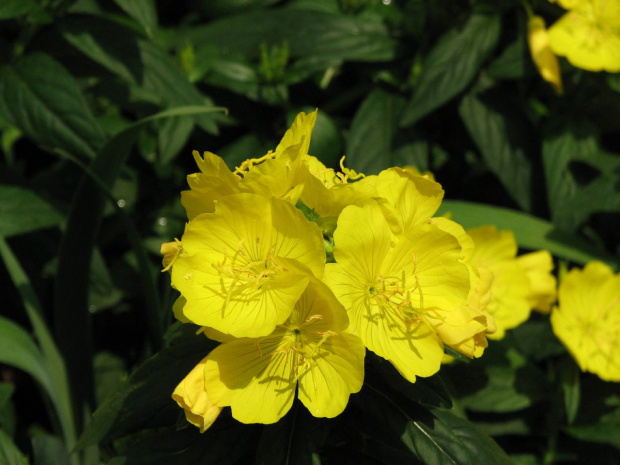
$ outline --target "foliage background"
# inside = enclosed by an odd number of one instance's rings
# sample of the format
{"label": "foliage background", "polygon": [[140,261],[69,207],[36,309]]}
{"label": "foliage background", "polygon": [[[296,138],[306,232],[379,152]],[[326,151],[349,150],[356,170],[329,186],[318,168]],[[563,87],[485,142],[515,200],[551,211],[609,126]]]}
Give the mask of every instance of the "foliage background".
{"label": "foliage background", "polygon": [[[310,152],[334,168],[345,153],[347,166],[370,175],[392,165],[413,165],[433,172],[447,193],[443,209],[467,227],[488,224],[513,230],[522,249],[548,248],[556,256],[559,272],[597,258],[617,268],[620,251],[620,76],[579,70],[562,61],[565,94],[559,97],[538,75],[530,59],[526,39],[527,14],[520,1],[374,0],[4,0],[0,5],[0,251],[5,266],[0,267],[0,369],[0,463],[12,464],[338,463],[366,464],[401,463],[467,464],[620,463],[620,392],[617,385],[580,372],[552,332],[546,316],[537,315],[490,346],[482,359],[448,365],[436,376],[410,385],[377,358],[368,356],[366,385],[340,417],[331,421],[315,419],[296,407],[278,425],[242,426],[224,414],[204,436],[188,426],[169,396],[176,384],[211,347],[191,337],[192,330],[174,325],[170,308],[175,297],[166,274],[160,274],[159,245],[181,235],[186,218],[178,198],[187,174],[195,171],[191,150],[208,150],[223,156],[230,167],[273,148],[297,112],[320,109]],[[550,24],[563,10],[544,0],[531,4]],[[90,412],[100,407],[89,427]]]}

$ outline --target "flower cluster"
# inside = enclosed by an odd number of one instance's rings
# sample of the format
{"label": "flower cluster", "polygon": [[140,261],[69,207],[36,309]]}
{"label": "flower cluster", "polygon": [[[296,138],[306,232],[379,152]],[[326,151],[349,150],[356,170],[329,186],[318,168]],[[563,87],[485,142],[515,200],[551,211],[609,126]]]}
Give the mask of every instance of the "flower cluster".
{"label": "flower cluster", "polygon": [[404,377],[413,383],[417,376],[428,377],[439,371],[445,345],[469,357],[479,357],[487,345],[486,334],[496,329],[492,318],[486,310],[493,276],[473,263],[474,243],[461,226],[447,218],[433,217],[444,195],[438,182],[409,170],[390,168],[375,176],[365,176],[341,165],[341,173],[327,168],[307,151],[317,113],[300,114],[273,153],[247,160],[231,173],[222,159],[211,153],[194,154],[200,172],[187,177],[191,189],[182,193],[182,202],[190,219],[180,241],[163,244],[164,266],[170,270],[172,284],[181,294],[173,309],[177,319],[201,326],[200,332],[221,343],[178,385],[173,397],[186,412],[187,419],[205,431],[223,407],[231,406],[233,417],[244,423],[274,423],[288,412],[296,395],[315,417],[334,417],[345,409],[350,395],[362,389],[366,348],[391,362]]}

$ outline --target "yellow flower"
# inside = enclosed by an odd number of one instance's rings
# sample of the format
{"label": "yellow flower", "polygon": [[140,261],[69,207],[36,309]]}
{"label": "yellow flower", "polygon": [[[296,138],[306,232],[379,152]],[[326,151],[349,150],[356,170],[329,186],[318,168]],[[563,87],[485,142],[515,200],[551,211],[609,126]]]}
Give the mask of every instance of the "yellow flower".
{"label": "yellow flower", "polygon": [[409,228],[400,236],[393,234],[378,205],[369,204],[363,207],[349,206],[342,211],[334,234],[336,263],[327,264],[324,280],[347,310],[350,321],[349,331],[359,336],[366,347],[392,363],[404,377],[414,383],[416,376],[430,376],[438,371],[443,354],[443,343],[435,327],[444,323],[451,324],[452,314],[447,310],[459,308],[467,299],[470,285],[468,268],[460,262],[461,247],[455,237],[430,224],[422,224]]}
{"label": "yellow flower", "polygon": [[347,325],[347,314],[328,288],[318,280],[312,279],[295,307],[289,319],[267,336],[257,339],[243,338],[225,342],[212,351],[206,359],[205,374],[205,384],[211,400],[220,407],[231,406],[233,417],[244,423],[274,423],[287,413],[293,402],[296,390],[299,398],[314,417],[334,417],[341,413],[347,405],[350,394],[358,392],[362,387],[365,349],[358,337],[344,332]]}
{"label": "yellow flower", "polygon": [[471,261],[476,267],[488,269],[493,275],[493,281],[491,285],[491,297],[486,309],[494,317],[497,331],[487,337],[494,339],[500,339],[504,337],[506,330],[516,327],[528,319],[532,308],[537,307],[544,311],[555,298],[555,279],[550,272],[553,267],[551,255],[546,251],[539,251],[516,258],[517,246],[513,233],[509,230],[499,231],[493,226],[478,227],[467,231],[474,241],[475,245]]}
{"label": "yellow flower", "polygon": [[216,201],[230,195],[241,193],[255,193],[268,198],[273,197],[286,199],[294,205],[299,198],[303,187],[299,181],[304,178],[303,172],[308,171],[307,160],[311,135],[316,119],[317,111],[309,114],[300,113],[284,136],[274,152],[270,152],[262,157],[245,160],[234,172],[230,171],[223,160],[215,154],[206,151],[202,158],[197,151],[192,152],[200,172],[186,177],[191,190],[181,192],[182,202],[190,220],[202,213],[209,213],[214,211]]}
{"label": "yellow flower", "polygon": [[188,421],[199,428],[201,433],[205,432],[215,421],[219,415],[222,409],[211,402],[207,394],[205,387],[205,377],[204,373],[206,358],[204,358],[181,382],[174,390],[172,397],[185,412],[185,415]]}
{"label": "yellow flower", "polygon": [[543,17],[537,16],[530,16],[528,23],[528,32],[527,37],[531,55],[534,62],[544,80],[552,84],[555,90],[559,94],[563,94],[561,76],[558,60],[552,51],[549,42],[549,38]]}
{"label": "yellow flower", "polygon": [[549,44],[554,53],[566,57],[570,63],[577,67],[592,71],[620,72],[620,0],[588,0],[580,2],[549,28]]}
{"label": "yellow flower", "polygon": [[620,382],[620,359],[617,354],[620,343],[620,274],[614,275],[611,269],[603,263],[594,261],[587,264],[583,270],[573,269],[562,280],[559,290],[559,306],[553,309],[551,320],[553,331],[566,347],[582,370],[596,374],[603,380]]}
{"label": "yellow flower", "polygon": [[182,249],[172,267],[172,284],[186,300],[181,313],[188,320],[202,326],[208,326],[236,337],[259,337],[271,333],[277,324],[282,324],[290,315],[296,302],[306,287],[310,276],[322,277],[325,261],[325,254],[322,235],[316,224],[308,222],[300,211],[286,201],[274,198],[268,200],[257,194],[234,194],[217,201],[214,213],[202,213],[188,223],[181,241]]}

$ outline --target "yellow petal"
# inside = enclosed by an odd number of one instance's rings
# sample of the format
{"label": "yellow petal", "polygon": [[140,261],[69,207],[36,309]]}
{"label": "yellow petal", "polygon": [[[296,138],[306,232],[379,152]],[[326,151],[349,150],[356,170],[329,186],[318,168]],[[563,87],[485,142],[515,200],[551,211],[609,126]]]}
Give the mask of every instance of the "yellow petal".
{"label": "yellow petal", "polygon": [[572,65],[591,71],[601,71],[616,72],[620,71],[620,10],[620,6],[617,1],[594,1],[584,2],[574,9],[568,12],[549,28],[549,43],[551,48],[556,55],[565,56]]}
{"label": "yellow petal", "polygon": [[620,343],[620,274],[615,275],[608,266],[600,262],[590,262],[583,270],[573,269],[564,278],[559,287],[559,306],[552,311],[551,320],[554,333],[563,343],[574,358],[582,370],[594,373],[605,381],[620,381],[620,362],[617,356],[617,350]]}
{"label": "yellow petal", "polygon": [[187,300],[183,310],[184,316],[198,325],[211,327],[236,337],[257,337],[269,334],[291,314],[294,305],[308,283],[308,274],[322,275],[325,259],[322,235],[316,225],[308,222],[300,211],[285,201],[273,198],[269,200],[255,194],[235,194],[219,200],[215,212],[201,214],[188,224],[183,240],[183,252],[172,267],[172,283]]}
{"label": "yellow petal", "polygon": [[205,367],[205,385],[213,402],[221,407],[230,406],[234,418],[243,423],[275,423],[288,412],[294,399],[296,383],[294,369],[295,360],[290,352],[276,352],[281,349],[281,340],[277,335],[262,340],[259,347],[254,340],[245,338],[222,344],[209,354]]}
{"label": "yellow petal", "polygon": [[533,16],[529,18],[528,27],[528,42],[532,58],[540,73],[544,80],[552,84],[558,94],[563,94],[560,69],[557,58],[553,53],[549,44],[549,38],[543,17],[537,16]]}
{"label": "yellow petal", "polygon": [[172,397],[185,412],[185,416],[189,422],[200,428],[201,433],[205,432],[214,422],[221,412],[221,408],[212,403],[205,388],[204,370],[207,358],[205,357],[183,380],[174,390]]}
{"label": "yellow petal", "polygon": [[531,307],[543,313],[549,313],[553,304],[556,299],[556,291],[557,283],[555,277],[550,273],[553,269],[553,262],[551,254],[547,250],[542,250],[517,257],[517,261],[528,277],[530,285],[530,290],[529,299]]}
{"label": "yellow petal", "polygon": [[281,152],[294,145],[301,144],[300,153],[304,154],[308,154],[308,152],[311,140],[311,135],[316,122],[318,110],[307,114],[301,111],[296,117],[290,128],[287,130],[282,139],[276,148],[276,153]]}

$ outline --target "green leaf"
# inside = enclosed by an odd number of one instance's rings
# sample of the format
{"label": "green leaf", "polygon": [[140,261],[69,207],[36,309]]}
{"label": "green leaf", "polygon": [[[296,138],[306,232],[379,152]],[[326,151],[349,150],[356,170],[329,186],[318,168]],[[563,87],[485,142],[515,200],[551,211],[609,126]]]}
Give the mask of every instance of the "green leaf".
{"label": "green leaf", "polygon": [[103,351],[96,353],[93,362],[95,381],[95,392],[97,405],[101,405],[102,401],[119,389],[122,383],[127,377],[127,373],[124,360],[110,352]]}
{"label": "green leaf", "polygon": [[29,189],[21,186],[0,184],[0,236],[9,237],[59,225],[63,221],[63,216],[51,205],[45,200]]}
{"label": "green leaf", "polygon": [[114,284],[103,257],[100,251],[96,248],[93,253],[90,270],[89,289],[89,311],[93,313],[112,306],[118,303],[122,297],[122,293]]}
{"label": "green leaf", "polygon": [[0,429],[0,462],[4,465],[28,465],[28,461],[6,433]]}
{"label": "green leaf", "polygon": [[255,465],[289,464],[310,465],[321,465],[322,461],[319,452],[328,434],[331,425],[330,420],[314,418],[302,404],[297,400],[292,411],[274,425],[266,425],[263,429],[258,445]]}
{"label": "green leaf", "polygon": [[491,224],[496,225],[500,230],[509,229],[513,231],[518,245],[526,249],[535,250],[544,249],[548,250],[554,255],[583,265],[592,260],[601,260],[615,269],[618,265],[616,259],[605,252],[588,245],[583,239],[571,234],[554,230],[553,225],[549,222],[525,213],[504,208],[470,202],[444,200],[436,215],[451,213],[453,220],[465,227],[466,229]]}
{"label": "green leaf", "polygon": [[157,27],[157,13],[155,7],[155,3],[151,0],[115,0],[115,3],[123,9],[127,14],[133,18],[142,26],[149,37],[152,37]]}
{"label": "green leaf", "polygon": [[7,318],[0,316],[0,362],[13,366],[22,370],[29,374],[42,385],[48,394],[53,398],[54,394],[49,371],[42,354],[31,336],[23,329],[12,321]]}
{"label": "green leaf", "polygon": [[203,335],[196,335],[195,325],[185,324],[181,332],[168,348],[164,349],[140,366],[115,393],[107,397],[103,404],[97,409],[80,439],[79,448],[103,441],[107,442],[139,431],[143,429],[173,424],[181,411],[171,397],[175,387],[189,373],[193,367],[213,349],[215,344]]}
{"label": "green leaf", "polygon": [[366,61],[387,61],[394,57],[395,42],[389,37],[387,29],[379,22],[371,22],[358,18],[325,12],[308,10],[301,12],[295,9],[272,9],[268,11],[243,13],[224,18],[194,29],[186,35],[179,35],[179,45],[188,39],[195,44],[209,44],[196,48],[196,62],[202,61],[202,53],[211,53],[208,48],[215,46],[226,54],[240,54],[250,58],[258,58],[261,42],[270,45],[282,45],[285,41],[289,44],[291,58],[313,56],[320,56],[324,59],[336,58],[345,60]]}
{"label": "green leaf", "polygon": [[[59,421],[67,448],[72,449],[76,440],[76,431],[73,414],[70,391],[65,364],[47,326],[41,306],[28,277],[10,248],[2,236],[0,236],[0,253],[13,282],[19,293],[34,331],[43,353],[43,367],[31,375],[41,383],[52,401]],[[72,459],[72,463],[78,463],[75,455]],[[24,344],[28,344],[23,337]]]}
{"label": "green leaf", "polygon": [[392,388],[401,393],[410,400],[427,406],[452,408],[452,401],[444,383],[438,374],[428,378],[418,378],[415,383],[409,382],[395,369],[393,365],[384,359],[376,356],[372,353],[368,353],[367,356],[368,371],[374,373]]}
{"label": "green leaf", "polygon": [[357,171],[367,174],[377,174],[382,170],[391,166],[393,161],[391,156],[393,136],[398,128],[396,123],[405,103],[403,98],[396,94],[388,92],[380,88],[375,88],[361,104],[352,122],[346,149],[347,157],[344,164]]}
{"label": "green leaf", "polygon": [[71,463],[69,455],[61,438],[46,434],[37,434],[32,440],[32,444],[34,456],[34,465],[67,465]]}
{"label": "green leaf", "polygon": [[[59,258],[54,307],[57,339],[67,364],[76,403],[81,404],[85,402],[91,404],[94,400],[94,390],[92,384],[92,338],[89,331],[90,317],[88,311],[88,273],[96,235],[102,215],[103,201],[102,191],[110,198],[109,188],[118,176],[141,130],[145,125],[163,118],[216,111],[221,109],[192,106],[175,108],[153,115],[133,124],[111,139],[88,168],[80,164],[79,160],[72,159],[86,171],[75,194],[65,233],[62,240]],[[123,211],[121,215],[138,258],[140,269],[139,275],[143,291],[145,318],[150,341],[153,347],[158,347],[161,342],[161,312],[151,264],[141,240],[132,223]]]}
{"label": "green leaf", "polygon": [[524,24],[524,28],[520,30],[519,35],[515,41],[508,45],[497,59],[490,63],[487,69],[487,74],[494,79],[522,79],[536,74],[536,70],[531,59],[525,33],[526,28]]}
{"label": "green leaf", "polygon": [[580,398],[580,371],[574,360],[566,356],[558,365],[558,376],[564,397],[564,404],[566,415],[566,420],[569,425],[573,424],[579,410]]}
{"label": "green leaf", "polygon": [[[545,138],[542,151],[549,203],[552,217],[558,228],[573,231],[586,221],[592,213],[605,211],[614,212],[620,210],[620,190],[618,186],[620,182],[620,157],[605,153],[600,147],[595,130],[585,125],[567,127],[559,133],[552,134]],[[584,168],[577,168],[573,172],[570,165],[576,162],[587,164],[596,174],[595,179],[585,179],[580,183],[576,176]]]}
{"label": "green leaf", "polygon": [[403,444],[424,463],[436,465],[467,465],[472,464],[507,465],[512,464],[510,459],[492,439],[487,436],[471,423],[454,415],[448,411],[435,408],[428,410],[414,404],[407,404],[367,383],[365,387],[370,389],[366,393],[367,397],[362,404],[367,413],[374,418],[375,424],[389,430],[389,434],[398,436]]}
{"label": "green leaf", "polygon": [[[129,83],[139,86],[149,94],[153,100],[166,107],[194,106],[203,104],[207,107],[212,107],[212,101],[197,90],[189,81],[177,62],[170,57],[167,53],[151,42],[137,38],[135,33],[113,21],[90,15],[71,15],[59,23],[64,38],[80,51]],[[216,134],[217,130],[213,115],[205,114],[196,114],[193,118],[205,131]]]}
{"label": "green leaf", "polygon": [[535,153],[536,147],[532,135],[534,131],[529,125],[525,117],[521,115],[518,107],[512,104],[503,96],[499,95],[495,96],[490,92],[485,95],[477,95],[473,91],[463,98],[459,110],[462,120],[472,138],[475,142],[488,168],[497,176],[511,196],[520,207],[528,212],[531,208],[531,162],[526,154]]}
{"label": "green leaf", "polygon": [[403,112],[400,126],[410,126],[423,117],[450,100],[465,89],[474,79],[482,66],[494,49],[498,40],[500,31],[500,18],[496,15],[487,15],[474,13],[462,29],[451,31],[441,38],[439,42],[431,51],[425,61],[421,73],[416,81],[413,95]]}
{"label": "green leaf", "polygon": [[39,7],[34,0],[3,0],[0,4],[0,20],[10,19],[15,18],[26,15],[38,9]]}
{"label": "green leaf", "polygon": [[187,142],[192,132],[194,125],[190,118],[178,117],[166,119],[159,127],[157,132],[158,138],[159,160],[164,165],[172,161],[180,152]]}
{"label": "green leaf", "polygon": [[198,429],[192,426],[179,431],[169,429],[164,431],[151,433],[137,441],[133,440],[128,450],[123,453],[125,461],[118,464],[127,465],[185,465],[194,463],[199,464],[235,465],[249,462],[240,460],[246,452],[257,431],[256,426],[240,424],[231,418],[227,418],[220,415],[216,422],[205,433],[201,434]]}
{"label": "green leaf", "polygon": [[35,53],[24,57],[14,65],[6,65],[0,68],[0,115],[19,129],[26,135],[49,150],[60,148],[76,155],[94,158],[95,154],[104,144],[104,134],[93,115],[76,82],[63,66],[47,55],[40,53]]}

